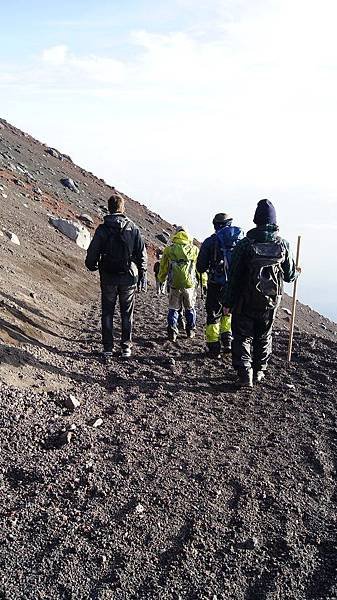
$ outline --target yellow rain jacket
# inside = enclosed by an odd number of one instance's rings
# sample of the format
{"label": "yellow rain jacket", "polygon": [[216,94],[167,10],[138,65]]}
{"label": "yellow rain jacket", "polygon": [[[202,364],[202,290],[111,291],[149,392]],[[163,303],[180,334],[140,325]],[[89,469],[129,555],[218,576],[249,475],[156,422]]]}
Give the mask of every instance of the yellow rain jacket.
{"label": "yellow rain jacket", "polygon": [[196,262],[199,250],[193,243],[193,239],[186,231],[180,231],[173,235],[171,244],[165,248],[160,263],[160,268],[158,276],[158,280],[162,283],[168,278],[168,285],[175,289],[183,289],[195,287],[197,285]]}

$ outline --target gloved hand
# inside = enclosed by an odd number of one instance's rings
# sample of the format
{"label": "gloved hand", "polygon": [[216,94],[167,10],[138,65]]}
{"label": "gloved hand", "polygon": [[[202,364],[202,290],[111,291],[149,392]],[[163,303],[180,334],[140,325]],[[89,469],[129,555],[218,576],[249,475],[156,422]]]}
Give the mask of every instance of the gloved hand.
{"label": "gloved hand", "polygon": [[147,273],[145,272],[141,272],[139,273],[138,282],[138,287],[139,291],[143,291],[146,292],[147,290]]}
{"label": "gloved hand", "polygon": [[231,309],[228,307],[223,307],[223,315],[226,316],[230,314],[231,314]]}

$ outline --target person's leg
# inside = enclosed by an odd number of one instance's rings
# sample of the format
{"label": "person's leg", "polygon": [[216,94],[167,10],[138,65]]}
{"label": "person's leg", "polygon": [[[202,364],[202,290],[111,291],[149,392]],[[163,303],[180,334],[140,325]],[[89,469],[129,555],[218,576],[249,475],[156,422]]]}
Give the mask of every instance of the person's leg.
{"label": "person's leg", "polygon": [[171,341],[175,341],[178,334],[178,322],[179,312],[181,304],[181,291],[170,287],[169,297],[168,322],[168,336]]}
{"label": "person's leg", "polygon": [[101,283],[101,303],[102,311],[101,315],[102,335],[102,340],[103,348],[104,352],[111,352],[113,348],[114,341],[113,336],[113,320],[117,296],[117,286],[115,285]]}
{"label": "person's leg", "polygon": [[123,285],[119,285],[118,289],[120,308],[122,332],[121,345],[123,349],[131,348],[132,344],[132,337],[133,315],[134,311],[135,299],[136,285],[127,286]]}
{"label": "person's leg", "polygon": [[196,296],[196,292],[195,288],[187,288],[182,291],[182,301],[185,314],[186,322],[186,332],[188,337],[193,337],[193,333],[196,327],[196,311],[195,306]]}
{"label": "person's leg", "polygon": [[225,314],[224,315],[226,286],[220,286],[219,289],[219,300],[221,304],[220,332],[220,340],[222,348],[225,353],[230,353],[231,351],[232,334],[231,331],[231,314]]}
{"label": "person's leg", "polygon": [[160,294],[161,290],[161,285],[160,281],[156,278],[156,293],[159,294]]}
{"label": "person's leg", "polygon": [[261,314],[255,321],[253,344],[253,365],[254,373],[263,372],[267,369],[268,362],[272,352],[272,329],[275,316],[275,310],[268,310]]}
{"label": "person's leg", "polygon": [[223,349],[223,351],[227,353],[231,352],[232,335],[231,328],[231,314],[227,314],[229,315],[222,315],[220,322],[220,336]]}
{"label": "person's leg", "polygon": [[178,324],[177,322],[178,330],[181,331],[185,331],[186,329],[186,324],[183,307],[181,304],[181,306],[178,313]]}
{"label": "person's leg", "polygon": [[209,284],[207,288],[206,303],[206,309],[207,317],[205,334],[206,338],[206,341],[210,356],[218,356],[221,348],[220,341],[220,321],[222,313],[222,305],[220,299],[220,286],[213,284]]}
{"label": "person's leg", "polygon": [[233,336],[232,345],[232,361],[234,369],[238,372],[239,376],[244,373],[252,371],[252,366],[251,347],[253,340],[255,321],[253,317],[244,313],[237,313],[234,309],[232,316],[232,332]]}

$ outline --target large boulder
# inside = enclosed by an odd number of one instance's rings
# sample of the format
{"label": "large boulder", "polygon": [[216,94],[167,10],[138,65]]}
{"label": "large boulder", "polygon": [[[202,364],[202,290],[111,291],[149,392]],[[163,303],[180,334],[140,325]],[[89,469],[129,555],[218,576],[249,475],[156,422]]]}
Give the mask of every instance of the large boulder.
{"label": "large boulder", "polygon": [[53,226],[70,239],[76,242],[79,247],[85,250],[87,250],[89,246],[91,239],[90,231],[85,227],[81,224],[74,221],[58,218],[51,217],[50,222]]}

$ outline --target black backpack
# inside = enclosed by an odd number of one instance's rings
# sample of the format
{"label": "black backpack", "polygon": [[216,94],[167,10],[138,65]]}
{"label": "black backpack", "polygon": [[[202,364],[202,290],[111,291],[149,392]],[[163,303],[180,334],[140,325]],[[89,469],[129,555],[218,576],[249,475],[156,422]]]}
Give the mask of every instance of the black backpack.
{"label": "black backpack", "polygon": [[246,289],[246,298],[248,306],[254,310],[259,310],[276,309],[280,303],[283,291],[283,283],[284,279],[282,265],[285,259],[285,249],[280,237],[271,242],[251,242],[248,263],[248,285]]}
{"label": "black backpack", "polygon": [[130,222],[128,220],[121,228],[119,223],[107,226],[107,243],[101,257],[101,264],[103,271],[104,271],[110,274],[119,275],[127,274],[129,272],[131,265],[131,255],[128,243],[124,238],[124,233]]}

